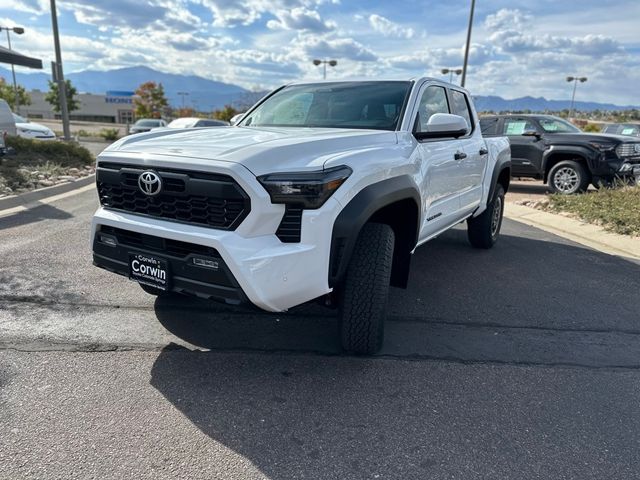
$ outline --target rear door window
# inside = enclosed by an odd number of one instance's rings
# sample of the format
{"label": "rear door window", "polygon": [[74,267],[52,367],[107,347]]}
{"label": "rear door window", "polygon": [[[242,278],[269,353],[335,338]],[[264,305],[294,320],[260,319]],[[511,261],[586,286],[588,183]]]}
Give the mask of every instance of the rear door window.
{"label": "rear door window", "polygon": [[480,123],[481,131],[483,135],[499,135],[498,126],[499,122],[499,118],[495,117],[490,118],[481,118]]}
{"label": "rear door window", "polygon": [[462,117],[467,121],[467,125],[470,131],[473,127],[473,123],[471,119],[471,114],[467,100],[466,95],[462,92],[453,90],[451,91],[452,103],[452,114],[458,115]]}
{"label": "rear door window", "polygon": [[532,121],[526,119],[520,118],[509,118],[505,119],[503,129],[503,135],[510,136],[518,136],[523,135],[524,132],[534,130],[535,132],[536,128]]}

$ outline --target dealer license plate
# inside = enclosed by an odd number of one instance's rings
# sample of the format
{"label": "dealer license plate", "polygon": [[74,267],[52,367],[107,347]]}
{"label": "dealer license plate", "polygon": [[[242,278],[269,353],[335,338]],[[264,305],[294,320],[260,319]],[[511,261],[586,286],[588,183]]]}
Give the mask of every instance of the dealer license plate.
{"label": "dealer license plate", "polygon": [[129,260],[129,277],[137,282],[157,288],[165,291],[169,290],[169,267],[167,261],[153,256],[137,253],[130,253]]}

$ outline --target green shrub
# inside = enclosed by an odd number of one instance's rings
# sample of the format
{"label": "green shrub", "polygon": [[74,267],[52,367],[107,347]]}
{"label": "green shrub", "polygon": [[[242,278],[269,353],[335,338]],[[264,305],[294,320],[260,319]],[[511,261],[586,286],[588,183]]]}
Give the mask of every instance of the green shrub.
{"label": "green shrub", "polygon": [[119,135],[118,136],[119,130],[116,128],[104,128],[100,131],[99,135],[103,138],[108,141],[114,141],[118,139]]}
{"label": "green shrub", "polygon": [[81,129],[76,132],[78,137],[87,137],[91,136],[89,132],[83,129]]}
{"label": "green shrub", "polygon": [[601,131],[601,127],[596,124],[590,124],[592,123],[585,125],[582,130],[585,132],[599,132]]}
{"label": "green shrub", "polygon": [[94,158],[90,152],[85,148],[77,144],[73,143],[54,141],[42,141],[11,136],[9,136],[6,141],[7,147],[12,147],[16,150],[16,155],[8,156],[3,159],[3,164],[19,166],[38,165],[48,162],[54,163],[64,167],[81,167],[94,163]]}

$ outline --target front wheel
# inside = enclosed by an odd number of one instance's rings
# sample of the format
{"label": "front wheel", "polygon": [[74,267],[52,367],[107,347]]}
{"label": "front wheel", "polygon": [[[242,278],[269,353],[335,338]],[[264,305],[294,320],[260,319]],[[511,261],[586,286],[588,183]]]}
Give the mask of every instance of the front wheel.
{"label": "front wheel", "polygon": [[345,275],[344,283],[341,290],[340,309],[341,336],[342,346],[345,351],[356,354],[369,355],[376,353],[382,346],[392,264],[395,238],[391,227],[385,224],[367,223],[362,229],[359,235]]}
{"label": "front wheel", "polygon": [[586,191],[590,182],[590,178],[585,169],[581,164],[575,161],[562,161],[552,167],[549,173],[548,186],[554,193],[565,194],[567,195]]}
{"label": "front wheel", "polygon": [[505,193],[502,185],[497,185],[492,199],[484,212],[476,217],[469,218],[467,222],[468,234],[468,239],[472,246],[476,248],[489,249],[496,243],[499,235],[503,218]]}

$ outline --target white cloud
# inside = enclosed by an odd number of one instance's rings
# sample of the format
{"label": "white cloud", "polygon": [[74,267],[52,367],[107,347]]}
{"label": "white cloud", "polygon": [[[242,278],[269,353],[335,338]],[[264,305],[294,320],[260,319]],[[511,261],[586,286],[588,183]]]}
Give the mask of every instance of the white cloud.
{"label": "white cloud", "polygon": [[5,9],[10,12],[15,11],[39,15],[49,12],[49,2],[46,0],[0,0],[0,11]]}
{"label": "white cloud", "polygon": [[333,29],[337,26],[332,22],[326,22],[322,20],[319,14],[316,10],[309,10],[303,7],[297,7],[290,10],[278,10],[276,13],[277,20],[271,20],[267,22],[267,27],[271,29],[297,30],[315,32],[325,32]]}
{"label": "white cloud", "polygon": [[352,38],[339,37],[333,38],[320,38],[316,36],[302,36],[295,40],[299,54],[298,57],[302,59],[322,58],[331,59],[345,59],[363,62],[372,62],[378,60],[378,56],[371,50]]}
{"label": "white cloud", "polygon": [[401,25],[391,21],[384,17],[376,14],[371,14],[368,19],[371,26],[375,31],[386,37],[394,37],[410,39],[414,37],[415,33],[413,29]]}
{"label": "white cloud", "polygon": [[484,23],[485,27],[489,30],[497,31],[496,30],[518,29],[522,28],[525,24],[529,23],[532,18],[529,14],[523,12],[517,9],[501,9],[495,13],[487,16]]}

